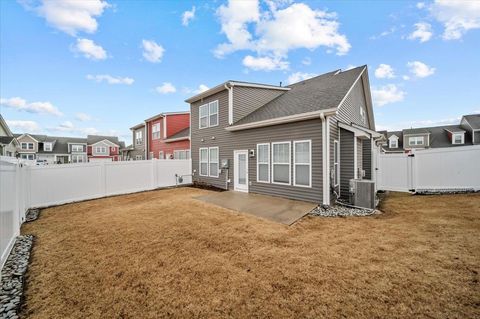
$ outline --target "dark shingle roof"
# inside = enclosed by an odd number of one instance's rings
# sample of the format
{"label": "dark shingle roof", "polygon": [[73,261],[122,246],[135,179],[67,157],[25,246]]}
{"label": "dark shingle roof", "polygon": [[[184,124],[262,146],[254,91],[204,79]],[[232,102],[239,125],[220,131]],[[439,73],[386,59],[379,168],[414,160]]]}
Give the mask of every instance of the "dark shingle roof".
{"label": "dark shingle roof", "polygon": [[466,119],[473,129],[480,129],[480,114],[472,114],[470,115],[465,115],[464,118]]}
{"label": "dark shingle roof", "polygon": [[452,147],[468,145],[472,145],[471,135],[465,134],[464,144],[452,144],[452,143],[448,135],[447,129],[451,131],[459,129],[463,131],[459,125],[450,125],[446,126],[433,127],[427,128],[430,133],[430,148],[448,147]]}
{"label": "dark shingle roof", "polygon": [[331,72],[306,80],[290,85],[291,90],[287,91],[248,115],[233,124],[238,125],[277,118],[338,107],[340,103],[366,66],[362,66],[336,74],[338,71]]}
{"label": "dark shingle roof", "polygon": [[430,132],[425,128],[412,128],[410,129],[405,129],[403,130],[403,134],[427,134]]}
{"label": "dark shingle roof", "polygon": [[119,145],[119,142],[118,137],[114,136],[108,136],[92,135],[88,135],[87,138],[87,142],[89,145],[94,144],[103,140],[107,140],[117,145]]}
{"label": "dark shingle roof", "polygon": [[171,139],[186,138],[190,136],[190,128],[188,127],[184,129],[171,136],[167,138],[167,140]]}
{"label": "dark shingle roof", "polygon": [[15,139],[15,137],[13,136],[0,136],[0,144],[4,144],[6,145],[10,144],[13,139]]}
{"label": "dark shingle roof", "polygon": [[[68,144],[80,143],[85,144],[87,143],[87,139],[85,138],[63,137],[47,136],[44,137],[46,138],[38,142],[54,142],[52,151],[51,152],[47,151],[43,151],[43,147],[39,149],[38,153],[53,154],[68,154]],[[32,137],[33,137],[38,140],[37,137],[39,136],[36,137],[32,135]]]}

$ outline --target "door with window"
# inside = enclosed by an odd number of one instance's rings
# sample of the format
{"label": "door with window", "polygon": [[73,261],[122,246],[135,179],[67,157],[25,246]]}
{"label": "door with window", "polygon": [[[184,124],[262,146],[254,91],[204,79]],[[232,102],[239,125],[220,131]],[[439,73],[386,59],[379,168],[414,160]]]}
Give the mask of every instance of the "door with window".
{"label": "door with window", "polygon": [[237,191],[248,192],[248,150],[239,150],[234,152],[234,190]]}

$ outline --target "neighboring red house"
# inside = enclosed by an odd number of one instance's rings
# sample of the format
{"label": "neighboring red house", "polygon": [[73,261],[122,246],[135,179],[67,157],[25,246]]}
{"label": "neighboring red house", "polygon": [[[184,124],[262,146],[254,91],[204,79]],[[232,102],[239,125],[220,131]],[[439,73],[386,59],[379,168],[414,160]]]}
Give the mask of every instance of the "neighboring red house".
{"label": "neighboring red house", "polygon": [[107,136],[87,135],[87,156],[89,162],[96,161],[120,161],[119,150],[122,142],[117,141],[119,137]]}
{"label": "neighboring red house", "polygon": [[190,112],[173,112],[171,113],[162,113],[145,120],[146,128],[147,143],[146,147],[148,159],[156,158],[159,159],[190,159]]}

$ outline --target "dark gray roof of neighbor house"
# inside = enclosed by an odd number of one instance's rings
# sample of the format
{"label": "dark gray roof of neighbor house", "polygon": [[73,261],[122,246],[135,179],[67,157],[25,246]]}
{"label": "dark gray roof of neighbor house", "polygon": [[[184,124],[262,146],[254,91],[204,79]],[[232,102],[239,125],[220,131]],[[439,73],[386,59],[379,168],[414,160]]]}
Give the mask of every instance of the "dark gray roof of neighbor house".
{"label": "dark gray roof of neighbor house", "polygon": [[48,142],[54,142],[52,151],[43,151],[43,147],[39,149],[38,153],[51,154],[67,154],[69,153],[68,146],[69,142],[70,144],[79,143],[86,144],[87,141],[86,138],[64,137],[46,136],[42,141],[38,141],[43,143]]}
{"label": "dark gray roof of neighbor house", "polygon": [[469,115],[465,115],[464,117],[473,129],[480,129],[480,114],[473,114]]}
{"label": "dark gray roof of neighbor house", "polygon": [[168,137],[167,140],[171,139],[186,138],[190,136],[190,128],[188,127],[178,132],[173,135]]}
{"label": "dark gray roof of neighbor house", "polygon": [[430,148],[450,147],[454,147],[468,145],[472,145],[472,140],[470,134],[465,134],[464,144],[452,144],[452,143],[448,135],[447,129],[451,131],[459,129],[462,130],[459,125],[449,125],[445,126],[431,127],[426,129],[431,133],[430,138]]}
{"label": "dark gray roof of neighbor house", "polygon": [[425,128],[412,128],[410,129],[405,129],[403,130],[403,134],[427,134],[430,132]]}
{"label": "dark gray roof of neighbor house", "polygon": [[142,123],[138,124],[130,128],[130,130],[132,130],[140,128],[145,126],[145,123]]}
{"label": "dark gray roof of neighbor house", "polygon": [[341,72],[335,71],[323,74],[307,80],[304,80],[288,86],[291,90],[286,91],[282,94],[274,99],[233,124],[238,125],[266,120],[327,109],[338,107],[340,103],[366,66],[362,66]]}
{"label": "dark gray roof of neighbor house", "polygon": [[125,142],[123,141],[119,141],[119,144],[118,144],[120,148],[125,148]]}
{"label": "dark gray roof of neighbor house", "polygon": [[[393,152],[403,152],[403,136],[402,131],[380,131],[378,132],[382,134],[386,137],[386,142],[384,143],[386,144],[381,147],[386,151]],[[394,135],[398,137],[398,147],[396,148],[390,148],[389,145],[389,138]]]}
{"label": "dark gray roof of neighbor house", "polygon": [[450,127],[444,129],[452,133],[465,133],[466,131],[459,126],[454,126]]}
{"label": "dark gray roof of neighbor house", "polygon": [[0,136],[0,144],[4,144],[7,145],[11,143],[15,138],[14,136]]}
{"label": "dark gray roof of neighbor house", "polygon": [[118,137],[114,136],[108,136],[92,135],[88,135],[87,138],[87,142],[89,145],[94,144],[103,140],[107,140],[117,145],[119,145],[119,142]]}

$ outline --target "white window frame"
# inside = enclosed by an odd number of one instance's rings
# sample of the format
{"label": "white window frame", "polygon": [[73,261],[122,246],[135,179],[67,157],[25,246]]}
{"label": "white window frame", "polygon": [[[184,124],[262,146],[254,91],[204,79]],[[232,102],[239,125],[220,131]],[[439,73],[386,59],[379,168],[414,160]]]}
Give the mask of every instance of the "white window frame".
{"label": "white window frame", "polygon": [[389,142],[389,148],[398,148],[398,139],[390,139]]}
{"label": "white window frame", "polygon": [[71,152],[83,152],[81,153],[85,152],[83,150],[83,145],[75,144],[74,143],[71,147]]}
{"label": "white window frame", "polygon": [[[160,127],[160,122],[159,122],[152,125],[152,140],[160,139],[161,138]],[[158,132],[158,137],[157,135]]]}
{"label": "white window frame", "polygon": [[142,145],[143,143],[143,135],[142,131],[136,131],[135,133],[135,137],[136,145]]}
{"label": "white window frame", "polygon": [[[334,183],[334,187],[338,187],[340,183],[340,145],[338,140],[334,140]],[[336,149],[335,147],[336,144]]]}
{"label": "white window frame", "polygon": [[[199,148],[199,175],[202,176],[208,177],[209,175],[209,149],[205,147],[201,147],[203,148]],[[204,174],[202,174],[201,165],[206,163],[207,164],[207,168],[206,175]],[[202,151],[205,151],[206,149],[207,156],[207,160],[203,162],[202,161]]]}
{"label": "white window frame", "polygon": [[[105,146],[95,146],[95,154],[108,154],[107,151],[107,147]],[[100,151],[98,150],[101,149]]]}
{"label": "white window frame", "polygon": [[[214,177],[218,178],[219,176],[219,172],[220,168],[219,163],[219,147],[209,147],[208,152],[208,172],[210,177]],[[210,153],[212,149],[216,149],[217,153],[216,162],[211,162],[211,160]],[[212,163],[215,164],[217,164],[217,168],[215,174],[214,176],[210,170],[210,166]]]}
{"label": "white window frame", "polygon": [[[271,170],[270,166],[271,154],[270,156],[271,151],[270,147],[270,143],[260,143],[258,144],[257,145],[257,182],[260,183],[270,183],[271,179]],[[263,181],[259,179],[259,168],[260,164],[266,164],[268,165],[267,172],[268,176],[267,181]],[[259,147],[261,146],[267,146],[268,154],[267,158],[268,156],[267,162],[259,162]]]}
{"label": "white window frame", "polygon": [[[297,187],[311,188],[312,186],[312,144],[311,140],[297,140],[293,141],[293,185]],[[296,160],[296,144],[300,144],[298,143],[308,143],[309,147],[309,163],[297,163]],[[298,165],[309,166],[309,183],[310,184],[306,185],[297,184],[296,179],[296,166]]]}
{"label": "white window frame", "polygon": [[[35,158],[35,154],[21,154],[21,159],[29,160],[34,160]],[[30,158],[31,156],[31,159]]]}
{"label": "white window frame", "polygon": [[366,124],[366,113],[363,107],[360,107],[360,113],[361,119],[363,124]]}
{"label": "white window frame", "polygon": [[[34,143],[30,142],[22,142],[21,145],[21,149],[24,150],[34,150]],[[24,148],[24,143],[27,146],[25,147]],[[30,149],[30,145],[32,146]]]}
{"label": "white window frame", "polygon": [[164,152],[163,151],[159,151],[159,159],[165,159],[164,156]]}
{"label": "white window frame", "polygon": [[[291,141],[285,141],[281,142],[272,142],[271,145],[271,173],[271,182],[272,184],[285,185],[291,185],[291,179],[292,181],[291,174],[291,151],[292,153]],[[274,172],[275,164],[288,164],[286,163],[278,163],[274,162],[274,145],[278,145],[279,144],[288,144],[289,146],[289,159],[288,163],[289,169],[289,182],[287,183],[279,182],[275,182],[274,179]]]}
{"label": "white window frame", "polygon": [[44,143],[43,148],[44,151],[49,151],[51,152],[53,148],[53,147],[52,143],[46,142],[48,143]]}
{"label": "white window frame", "polygon": [[[425,143],[425,137],[423,136],[411,136],[413,137],[409,137],[408,142],[409,140],[409,146],[415,146],[424,145]],[[418,143],[419,140],[421,140],[421,143]],[[413,139],[413,144],[412,142]]]}
{"label": "white window frame", "polygon": [[186,154],[186,159],[190,159],[191,153],[190,155],[190,150],[188,149],[189,150],[185,150]]}
{"label": "white window frame", "polygon": [[[83,155],[78,154],[74,154],[72,155],[71,156],[71,162],[74,163],[85,163],[86,161],[85,156]],[[79,158],[83,159],[81,160],[83,161],[78,161]]]}
{"label": "white window frame", "polygon": [[[210,127],[214,127],[219,125],[219,115],[218,117],[219,111],[219,104],[218,100],[216,100],[199,106],[199,129],[202,129]],[[211,126],[210,121],[210,117],[214,115],[216,115],[216,124]],[[217,106],[217,110],[214,114],[210,112],[211,105],[213,105],[216,104]],[[201,110],[204,108],[208,109],[207,110],[206,115],[202,116],[201,115]],[[205,126],[202,127],[201,123],[203,118],[207,118]]]}
{"label": "white window frame", "polygon": [[[462,133],[452,133],[452,144],[459,145],[464,144],[464,134]],[[455,140],[456,137],[460,136],[461,140],[458,144]]]}

